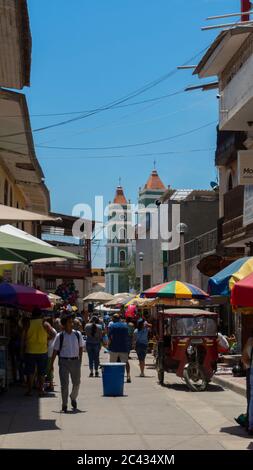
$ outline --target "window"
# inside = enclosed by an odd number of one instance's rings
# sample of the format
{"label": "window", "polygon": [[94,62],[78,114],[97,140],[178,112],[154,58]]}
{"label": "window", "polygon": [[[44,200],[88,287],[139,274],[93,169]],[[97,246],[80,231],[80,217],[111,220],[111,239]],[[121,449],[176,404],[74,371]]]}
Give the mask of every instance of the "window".
{"label": "window", "polygon": [[126,262],[126,252],[124,250],[120,250],[119,255],[119,262],[120,266],[124,266]]}
{"label": "window", "polygon": [[125,228],[121,227],[123,228],[120,228],[119,233],[119,240],[124,241],[126,240],[126,232]]}
{"label": "window", "polygon": [[48,290],[56,290],[56,280],[54,279],[46,279],[45,284],[45,289]]}
{"label": "window", "polygon": [[5,180],[4,187],[4,205],[8,205],[8,197],[9,189],[9,185],[7,180]]}

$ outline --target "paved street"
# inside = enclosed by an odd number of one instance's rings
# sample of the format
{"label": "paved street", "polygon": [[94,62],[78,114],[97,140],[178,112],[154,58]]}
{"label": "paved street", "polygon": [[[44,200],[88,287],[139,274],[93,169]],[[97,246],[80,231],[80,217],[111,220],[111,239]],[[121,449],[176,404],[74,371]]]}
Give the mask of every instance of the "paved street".
{"label": "paved street", "polygon": [[[132,383],[125,385],[125,397],[107,398],[102,396],[102,379],[89,379],[86,356],[85,360],[79,404],[80,411],[75,414],[70,412],[66,415],[59,412],[61,404],[58,377],[55,396],[47,397],[41,399],[24,397],[22,389],[16,389],[0,397],[0,448],[64,449],[210,449],[253,449],[253,441],[235,423],[233,418],[245,410],[245,401],[243,397],[231,391],[223,390],[220,386],[212,384],[209,391],[204,393],[190,393],[181,381],[176,379],[174,375],[166,375],[166,386],[162,388],[157,384],[155,371],[152,367],[152,356],[148,360],[147,378],[138,377],[139,372],[136,359],[131,360],[132,376]],[[102,353],[102,360],[107,359],[106,355]]]}

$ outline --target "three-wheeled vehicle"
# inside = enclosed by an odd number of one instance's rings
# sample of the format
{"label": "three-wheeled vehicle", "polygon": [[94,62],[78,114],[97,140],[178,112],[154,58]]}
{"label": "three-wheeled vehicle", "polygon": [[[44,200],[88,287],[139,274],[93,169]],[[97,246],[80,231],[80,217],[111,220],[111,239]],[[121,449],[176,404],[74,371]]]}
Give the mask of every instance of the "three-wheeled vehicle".
{"label": "three-wheeled vehicle", "polygon": [[158,343],[157,344],[157,355],[156,360],[159,384],[164,384],[164,372],[174,372],[178,376],[184,379],[191,391],[204,391],[217,368],[218,353],[217,348],[217,326],[218,314],[196,308],[171,308],[163,311],[158,311],[156,315]]}

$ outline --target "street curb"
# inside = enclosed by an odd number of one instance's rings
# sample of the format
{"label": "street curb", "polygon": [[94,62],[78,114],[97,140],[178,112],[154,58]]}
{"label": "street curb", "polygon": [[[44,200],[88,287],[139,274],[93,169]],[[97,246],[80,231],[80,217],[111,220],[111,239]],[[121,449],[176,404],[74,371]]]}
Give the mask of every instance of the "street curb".
{"label": "street curb", "polygon": [[238,384],[231,383],[231,382],[217,376],[215,376],[212,378],[212,382],[213,382],[236,393],[246,397],[246,388]]}

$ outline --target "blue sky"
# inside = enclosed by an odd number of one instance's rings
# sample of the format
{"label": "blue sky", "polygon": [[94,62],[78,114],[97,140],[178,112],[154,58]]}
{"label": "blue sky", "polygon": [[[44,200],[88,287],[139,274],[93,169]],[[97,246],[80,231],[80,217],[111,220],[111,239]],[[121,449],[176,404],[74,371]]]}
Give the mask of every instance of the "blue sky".
{"label": "blue sky", "polygon": [[[28,100],[33,129],[55,123],[78,115],[54,116],[33,116],[37,114],[51,114],[90,110],[122,97],[167,73],[197,54],[210,44],[218,31],[204,32],[200,30],[207,16],[240,10],[240,0],[191,0],[187,1],[157,0],[41,0],[28,0],[33,43],[31,88],[25,90]],[[197,132],[174,139],[150,145],[118,149],[80,151],[37,148],[37,155],[43,168],[51,194],[52,210],[71,214],[73,205],[84,202],[93,205],[95,195],[103,195],[106,202],[112,198],[120,175],[127,197],[135,202],[139,186],[145,183],[156,159],[158,172],[165,184],[177,188],[208,188],[210,181],[215,179],[216,171],[214,166],[215,128],[215,124]],[[62,147],[97,147],[127,145],[161,139],[183,133],[218,120],[218,104],[215,91],[198,92],[183,93],[159,101],[102,112],[70,124],[34,134],[35,144]],[[168,79],[127,103],[148,99],[180,91],[187,85],[200,83],[198,78],[191,75],[191,71],[178,71]],[[156,155],[168,151],[182,152],[174,155]],[[114,155],[122,155],[128,158],[106,158]],[[200,152],[188,152],[194,149],[208,149]],[[149,156],[136,156],[145,153],[154,154]]]}

